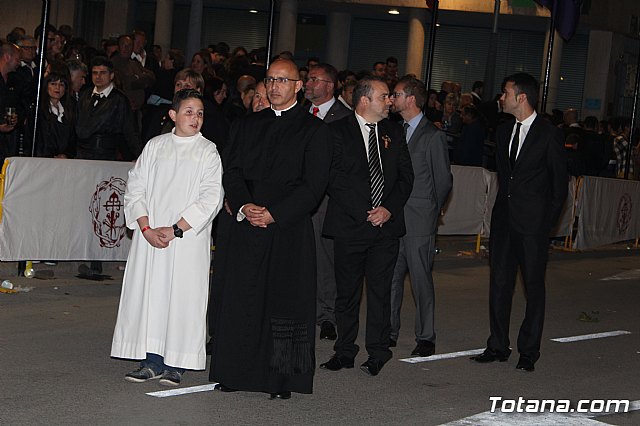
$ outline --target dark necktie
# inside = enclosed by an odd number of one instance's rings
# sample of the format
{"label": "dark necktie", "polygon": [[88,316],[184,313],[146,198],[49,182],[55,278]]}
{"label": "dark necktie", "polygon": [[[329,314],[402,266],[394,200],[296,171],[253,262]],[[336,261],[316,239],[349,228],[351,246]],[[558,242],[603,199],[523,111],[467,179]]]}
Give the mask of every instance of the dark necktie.
{"label": "dark necktie", "polygon": [[514,167],[516,160],[519,145],[519,141],[520,129],[522,125],[522,123],[518,122],[516,128],[516,129],[511,145],[509,157],[512,169]]}
{"label": "dark necktie", "polygon": [[404,130],[404,133],[407,144],[408,142],[408,137],[407,139],[408,131],[410,126],[409,123],[405,122],[404,122],[403,126]]}
{"label": "dark necktie", "polygon": [[317,107],[313,107],[312,112],[313,115],[317,117],[319,112],[319,108]]}
{"label": "dark necktie", "polygon": [[94,93],[92,96],[91,101],[93,106],[96,107],[99,102],[102,96],[101,93]]}
{"label": "dark necktie", "polygon": [[372,200],[372,208],[376,208],[380,205],[383,193],[384,185],[384,175],[383,177],[378,151],[378,145],[376,133],[376,123],[366,123],[366,126],[370,128],[368,142],[368,159],[370,175],[370,181]]}

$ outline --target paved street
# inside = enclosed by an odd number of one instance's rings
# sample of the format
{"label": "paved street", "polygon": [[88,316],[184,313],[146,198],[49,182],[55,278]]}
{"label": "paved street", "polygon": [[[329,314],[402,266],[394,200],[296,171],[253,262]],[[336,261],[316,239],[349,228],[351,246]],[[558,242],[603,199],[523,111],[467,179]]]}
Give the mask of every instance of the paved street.
{"label": "paved street", "polygon": [[[134,362],[110,359],[109,352],[117,310],[122,273],[115,264],[105,268],[114,281],[93,282],[75,278],[71,267],[63,264],[53,267],[57,278],[49,280],[11,278],[15,285],[35,287],[30,292],[0,295],[0,357],[2,364],[0,387],[0,425],[116,425],[347,424],[437,425],[442,424],[589,424],[640,425],[640,250],[617,245],[602,250],[583,253],[551,252],[547,278],[547,312],[541,358],[533,374],[515,370],[517,351],[507,362],[481,365],[468,361],[468,355],[405,362],[415,344],[412,335],[414,308],[407,281],[401,335],[394,356],[377,377],[368,377],[357,368],[335,372],[316,370],[314,395],[294,395],[290,401],[270,401],[265,394],[246,393],[192,392],[195,386],[208,385],[208,372],[186,372],[181,387],[192,393],[162,397],[147,394],[167,390],[155,381],[136,385],[123,380],[124,374],[136,366]],[[458,256],[459,250],[474,248],[473,238],[445,237],[438,242],[443,252],[436,257],[435,274],[437,303],[436,326],[438,331],[437,356],[483,348],[488,334],[488,260],[473,256]],[[489,413],[492,396],[510,400],[558,399],[570,401],[574,413],[542,414]],[[580,399],[598,400],[621,399],[632,401],[629,413],[595,416],[574,412]],[[511,334],[513,345],[524,310],[522,287],[518,286],[514,299]],[[316,364],[326,361],[332,353],[331,342],[318,341]],[[564,343],[550,339],[616,332]],[[0,270],[3,279],[13,273],[13,264],[3,264]],[[362,363],[367,357],[362,349],[355,362]],[[358,342],[364,348],[363,329]]]}

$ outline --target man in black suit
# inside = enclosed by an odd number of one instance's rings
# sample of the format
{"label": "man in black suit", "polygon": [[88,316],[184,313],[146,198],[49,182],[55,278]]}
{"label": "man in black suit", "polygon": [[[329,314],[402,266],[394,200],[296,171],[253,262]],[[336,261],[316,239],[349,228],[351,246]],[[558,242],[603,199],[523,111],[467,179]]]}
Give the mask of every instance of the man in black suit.
{"label": "man in black suit", "polygon": [[366,77],[358,82],[353,96],[355,113],[330,125],[334,142],[334,152],[328,192],[330,197],[323,232],[334,238],[335,264],[337,290],[336,317],[338,337],[334,346],[335,354],[328,362],[321,364],[320,368],[336,371],[345,368],[352,368],[359,348],[355,343],[358,331],[359,307],[362,295],[363,277],[367,282],[367,309],[366,346],[369,358],[360,368],[366,373],[375,377],[392,355],[388,345],[390,334],[390,296],[391,282],[399,247],[399,239],[405,232],[403,208],[411,192],[414,178],[411,161],[402,128],[387,119],[392,101],[385,80],[379,77]]}
{"label": "man in black suit", "polygon": [[538,101],[538,83],[530,74],[518,73],[506,78],[502,98],[503,110],[516,118],[499,126],[496,133],[496,159],[499,189],[492,213],[490,243],[490,335],[485,352],[470,359],[480,363],[507,360],[511,351],[509,344],[509,325],[514,287],[518,267],[520,267],[527,301],[525,317],[520,328],[517,345],[520,356],[516,369],[532,372],[539,357],[545,310],[545,273],[547,261],[549,232],[559,218],[568,190],[568,179],[566,157],[564,150],[562,132],[536,113],[535,108]]}
{"label": "man in black suit", "polygon": [[[317,324],[321,327],[319,336],[321,340],[335,340],[337,336],[335,328],[335,310],[336,288],[335,280],[333,240],[322,237],[322,227],[326,214],[328,203],[328,198],[326,195],[312,218],[315,236],[317,263]],[[310,113],[328,123],[334,122],[351,114],[351,111],[333,97],[334,92],[337,82],[337,71],[332,65],[321,63],[310,67],[307,81],[305,85],[305,98],[311,102],[309,109]]]}

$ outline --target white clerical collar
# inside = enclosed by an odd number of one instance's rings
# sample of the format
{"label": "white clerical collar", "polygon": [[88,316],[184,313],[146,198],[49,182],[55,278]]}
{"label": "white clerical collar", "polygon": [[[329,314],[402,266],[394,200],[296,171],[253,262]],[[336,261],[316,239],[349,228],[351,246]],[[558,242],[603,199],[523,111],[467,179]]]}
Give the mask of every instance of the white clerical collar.
{"label": "white clerical collar", "polygon": [[335,102],[335,98],[331,97],[328,101],[322,104],[318,105],[314,105],[313,103],[310,109],[310,112],[313,113],[313,109],[314,107],[319,109],[317,116],[318,118],[323,119],[324,119],[328,112]]}
{"label": "white clerical collar", "polygon": [[100,94],[102,98],[110,96],[109,95],[114,87],[113,83],[109,83],[111,84],[101,92],[97,91],[95,86],[92,93],[93,94]]}
{"label": "white clerical collar", "polygon": [[291,106],[285,109],[281,110],[277,110],[273,108],[273,104],[271,107],[272,111],[274,112],[277,117],[281,116],[283,112],[285,112],[293,108],[297,105],[297,101],[295,101]]}

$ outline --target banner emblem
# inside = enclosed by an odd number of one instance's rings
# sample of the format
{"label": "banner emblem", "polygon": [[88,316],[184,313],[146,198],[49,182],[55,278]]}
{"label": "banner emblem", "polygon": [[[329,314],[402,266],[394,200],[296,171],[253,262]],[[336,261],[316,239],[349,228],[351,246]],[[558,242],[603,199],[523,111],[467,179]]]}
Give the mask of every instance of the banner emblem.
{"label": "banner emblem", "polygon": [[103,181],[97,185],[96,190],[92,197],[89,209],[92,216],[92,222],[94,234],[98,237],[101,247],[108,248],[119,247],[121,241],[126,234],[126,226],[123,208],[124,208],[123,199],[126,187],[126,182],[122,178],[116,177],[112,177],[107,181]]}
{"label": "banner emblem", "polygon": [[627,230],[631,221],[632,215],[632,211],[633,203],[631,197],[628,193],[624,193],[621,198],[619,202],[617,211],[618,217],[618,230],[620,235],[624,234]]}

